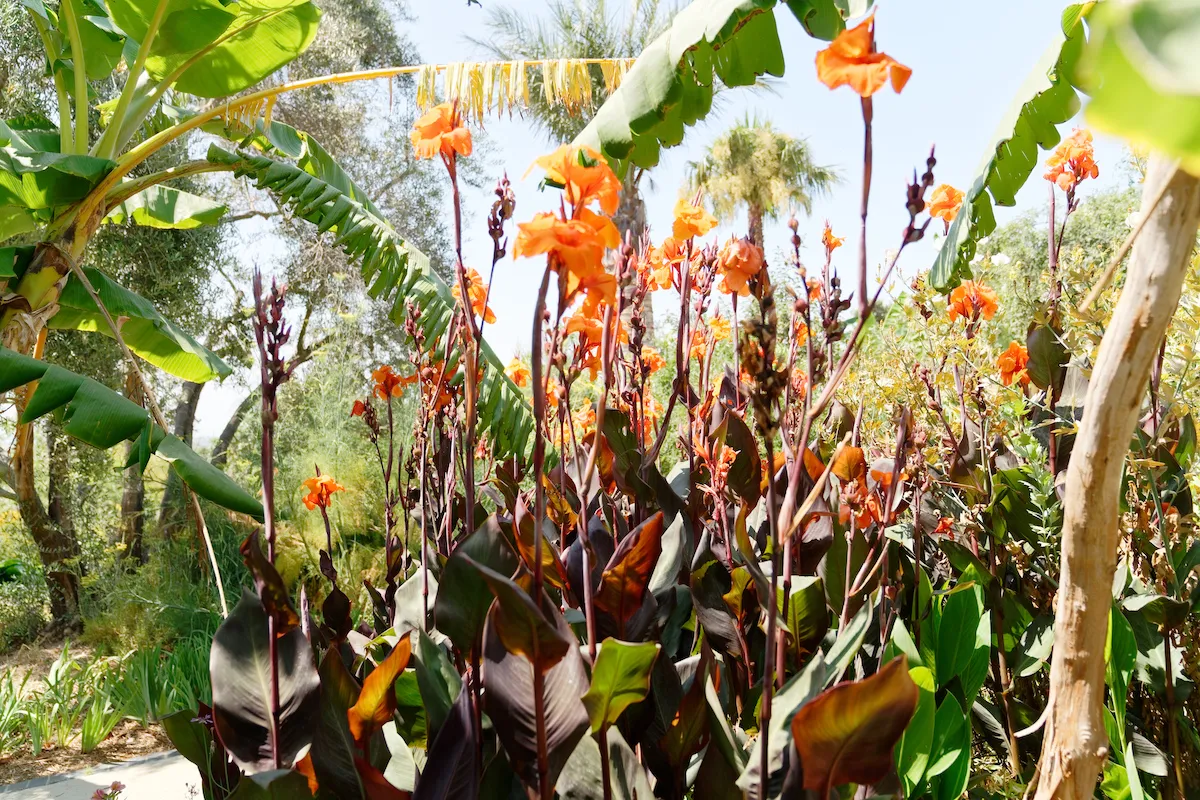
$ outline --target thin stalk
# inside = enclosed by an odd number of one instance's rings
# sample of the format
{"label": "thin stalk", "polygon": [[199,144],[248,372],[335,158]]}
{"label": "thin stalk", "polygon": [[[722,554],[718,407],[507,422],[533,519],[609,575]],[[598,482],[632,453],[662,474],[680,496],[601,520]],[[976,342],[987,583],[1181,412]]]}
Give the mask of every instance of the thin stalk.
{"label": "thin stalk", "polygon": [[[127,363],[139,382],[151,414],[156,424],[165,432],[169,430],[166,421],[152,389],[141,370],[136,358],[125,342],[118,326],[88,278],[72,254],[61,248],[56,248],[69,264],[71,270],[102,314]],[[223,617],[227,617],[229,612],[222,579],[214,549],[198,499],[189,487],[185,487],[205,545],[213,572]]]}
{"label": "thin stalk", "polygon": [[73,1],[67,0],[60,5],[60,11],[66,24],[68,36],[71,46],[72,65],[74,77],[74,107],[75,111],[74,132],[74,151],[77,155],[86,153],[88,148],[88,117],[89,113],[88,90],[85,55]]}
{"label": "thin stalk", "polygon": [[862,116],[864,125],[863,177],[860,213],[861,219],[859,251],[859,267],[857,300],[860,317],[866,317],[870,309],[867,299],[867,225],[868,209],[873,166],[873,149],[872,136],[873,104],[870,96],[861,99]]}
{"label": "thin stalk", "polygon": [[[777,616],[777,598],[780,564],[780,537],[774,480],[768,480],[767,491],[767,506],[772,546],[772,570],[770,591],[767,600],[767,612],[766,651],[764,659],[764,672],[761,703],[761,756],[759,798],[769,798],[768,788],[770,772],[769,765],[770,756],[768,742],[775,677],[775,655]],[[769,464],[773,462],[774,450],[772,437],[764,437],[765,454]]]}
{"label": "thin stalk", "polygon": [[[534,600],[539,606],[543,580],[542,557],[542,521],[545,515],[545,490],[542,479],[545,457],[545,433],[541,422],[545,419],[546,399],[546,378],[543,374],[542,332],[551,268],[548,262],[540,285],[535,306],[532,331],[531,366],[531,378],[533,386],[533,413],[535,421],[535,435],[533,457],[533,474],[535,498],[534,519],[535,554],[533,567],[534,577],[532,589]],[[537,680],[537,670],[535,666],[535,683]],[[539,698],[541,693],[535,691]]]}
{"label": "thin stalk", "polygon": [[1163,641],[1165,668],[1164,677],[1167,706],[1167,715],[1169,744],[1171,749],[1175,788],[1178,800],[1184,800],[1184,782],[1182,770],[1182,761],[1178,725],[1176,718],[1176,703],[1171,648],[1171,628],[1163,631]]}
{"label": "thin stalk", "polygon": [[169,0],[159,0],[152,16],[146,32],[141,41],[134,63],[126,74],[126,79],[111,121],[101,137],[98,155],[111,158],[116,153],[121,143],[114,141],[122,125],[134,93],[138,79],[142,72],[167,8]]}
{"label": "thin stalk", "polygon": [[[56,102],[59,119],[60,143],[60,153],[67,153],[71,151],[72,145],[71,122],[71,105],[70,96],[61,73],[52,69],[53,78],[56,94]],[[54,47],[47,27],[40,17],[30,10],[29,17],[33,22],[40,36],[48,63],[53,63],[57,60],[58,52]]]}
{"label": "thin stalk", "polygon": [[602,726],[598,734],[598,741],[600,752],[602,772],[602,784],[603,800],[612,800],[612,782],[610,757],[608,749],[608,741],[607,734],[608,726]]}

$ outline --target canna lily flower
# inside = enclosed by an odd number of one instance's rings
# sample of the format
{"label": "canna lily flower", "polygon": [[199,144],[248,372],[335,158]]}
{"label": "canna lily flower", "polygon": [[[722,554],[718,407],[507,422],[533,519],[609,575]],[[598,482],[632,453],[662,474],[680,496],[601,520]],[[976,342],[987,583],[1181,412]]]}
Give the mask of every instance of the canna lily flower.
{"label": "canna lily flower", "polygon": [[824,227],[822,238],[822,242],[826,250],[827,255],[844,244],[844,238],[834,236],[831,228],[827,222]]}
{"label": "canna lily flower", "polygon": [[718,342],[728,340],[731,335],[731,324],[729,319],[723,317],[718,314],[713,316],[708,323],[708,327],[712,334],[714,342]]}
{"label": "canna lily flower", "polygon": [[[473,314],[482,316],[485,323],[491,324],[497,320],[490,307],[485,306],[488,294],[488,284],[484,283],[479,273],[473,267],[466,270],[466,280]],[[461,291],[459,282],[455,280],[452,287],[452,294],[455,300],[461,302]]]}
{"label": "canna lily flower", "polygon": [[554,254],[559,264],[575,275],[580,276],[602,270],[602,262],[605,249],[617,247],[620,239],[617,229],[609,219],[583,208],[579,218],[564,221],[554,214],[547,212],[540,212],[529,222],[517,224],[519,231],[513,250],[513,258],[529,257],[541,254]]}
{"label": "canna lily flower", "polygon": [[701,206],[693,205],[687,200],[682,198],[677,201],[674,211],[673,238],[680,240],[684,240],[694,237],[706,235],[709,231],[717,225],[717,220]]}
{"label": "canna lily flower", "polygon": [[1098,178],[1098,167],[1094,161],[1093,137],[1089,130],[1076,128],[1071,136],[1060,143],[1046,163],[1047,169],[1044,178],[1054,183],[1065,192],[1073,191],[1079,183],[1088,178]]}
{"label": "canna lily flower", "polygon": [[963,282],[951,292],[948,307],[949,318],[952,322],[961,316],[971,321],[981,316],[984,320],[991,320],[998,309],[998,300],[995,291],[981,283],[969,280]]}
{"label": "canna lily flower", "polygon": [[309,489],[309,494],[303,498],[304,504],[309,511],[318,507],[329,508],[332,495],[337,492],[344,491],[343,487],[339,485],[328,475],[319,475],[312,478],[306,479],[302,484]]}
{"label": "canna lily flower", "polygon": [[519,388],[523,388],[528,385],[531,375],[530,371],[518,358],[514,357],[505,368],[505,373]]}
{"label": "canna lily flower", "polygon": [[561,389],[557,382],[552,377],[547,381],[546,392],[546,402],[548,407],[554,409],[558,409],[561,399]]}
{"label": "canna lily flower", "polygon": [[664,359],[657,349],[647,345],[643,345],[640,353],[642,362],[648,370],[648,374],[653,374],[663,367],[666,363]]}
{"label": "canna lily flower", "polygon": [[545,170],[545,183],[562,189],[576,214],[593,201],[597,202],[601,210],[610,216],[617,211],[622,184],[601,154],[591,147],[568,145],[560,147],[551,153],[536,159],[535,164]]}
{"label": "canna lily flower", "polygon": [[724,292],[741,296],[749,295],[748,279],[760,271],[763,265],[762,251],[748,240],[735,238],[730,240],[723,246],[718,255],[717,266],[723,276],[719,289]]}
{"label": "canna lily flower", "polygon": [[572,421],[576,431],[576,436],[583,437],[594,431],[597,417],[595,409],[590,405],[575,411],[572,415]]}
{"label": "canna lily flower", "polygon": [[1025,346],[1016,341],[1011,341],[1007,348],[999,357],[997,363],[1003,384],[1008,386],[1016,382],[1023,386],[1027,385],[1030,381],[1030,377],[1027,371],[1029,356]]}
{"label": "canna lily flower", "polygon": [[439,154],[448,159],[457,154],[470,157],[472,150],[472,138],[453,105],[449,103],[443,103],[431,109],[414,124],[410,137],[416,158],[423,159],[432,158]]}
{"label": "canna lily flower", "polygon": [[947,226],[955,219],[962,205],[964,193],[945,183],[937,186],[934,190],[930,201],[926,202],[926,209],[932,217],[943,219]]}
{"label": "canna lily flower", "polygon": [[372,379],[375,383],[374,392],[379,399],[386,400],[390,397],[400,397],[406,386],[414,384],[417,379],[415,375],[411,377],[404,377],[396,374],[389,365],[383,365],[372,372]]}
{"label": "canna lily flower", "polygon": [[351,412],[351,416],[363,416],[367,408],[366,404],[361,400],[355,400]]}
{"label": "canna lily flower", "polygon": [[816,66],[819,80],[833,90],[847,84],[863,98],[868,98],[883,88],[889,79],[895,92],[900,93],[911,76],[912,70],[886,55],[875,51],[874,14],[855,27],[841,32],[828,47],[816,55]]}

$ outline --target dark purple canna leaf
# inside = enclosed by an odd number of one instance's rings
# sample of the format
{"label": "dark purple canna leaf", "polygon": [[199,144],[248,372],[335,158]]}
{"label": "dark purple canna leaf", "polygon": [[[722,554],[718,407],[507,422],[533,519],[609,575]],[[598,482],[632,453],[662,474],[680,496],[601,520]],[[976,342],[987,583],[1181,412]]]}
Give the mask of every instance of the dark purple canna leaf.
{"label": "dark purple canna leaf", "polygon": [[443,568],[442,579],[453,591],[438,592],[433,611],[436,628],[448,636],[461,653],[469,653],[479,644],[487,615],[495,596],[481,574],[468,563],[468,559],[503,576],[511,576],[519,563],[509,542],[511,535],[511,523],[493,514],[473,533],[458,544]]}
{"label": "dark purple canna leaf", "polygon": [[313,772],[320,786],[337,797],[352,800],[364,797],[363,783],[353,760],[360,753],[349,728],[347,713],[357,702],[360,692],[359,684],[350,674],[337,650],[330,649],[325,655],[319,668],[321,683],[320,715],[314,732],[313,744],[310,754]]}
{"label": "dark purple canna leaf", "polygon": [[419,776],[412,800],[475,800],[479,791],[477,752],[469,691],[462,691],[452,707],[450,713],[428,752],[427,769]]}
{"label": "dark purple canna leaf", "polygon": [[[270,737],[271,701],[271,664],[269,654],[268,616],[262,602],[252,593],[245,591],[241,600],[215,634],[210,658],[214,720],[219,738],[234,760],[249,774],[274,769]],[[276,640],[279,686],[279,752],[281,765],[291,766],[302,749],[311,743],[319,713],[320,682],[309,643],[297,626]]]}
{"label": "dark purple canna leaf", "polygon": [[240,548],[243,559],[252,576],[260,599],[267,612],[275,621],[275,631],[277,636],[287,633],[300,625],[300,618],[291,603],[289,594],[273,564],[267,559],[259,544],[260,530],[255,530],[243,543]]}
{"label": "dark purple canna leaf", "polygon": [[662,550],[663,512],[657,512],[627,535],[620,543],[604,570],[599,589],[594,598],[596,608],[612,615],[621,623],[625,623],[641,609],[645,600],[646,588]]}
{"label": "dark purple canna leaf", "polygon": [[[485,710],[492,721],[514,771],[530,786],[537,786],[537,729],[532,662],[524,656],[509,651],[495,624],[500,603],[496,604],[485,632],[482,670]],[[587,673],[569,625],[543,595],[543,618],[551,619],[557,636],[570,644],[562,658],[544,673],[544,717],[551,784],[589,727],[589,719],[581,698],[589,688]]]}
{"label": "dark purple canna leaf", "polygon": [[524,657],[543,673],[561,660],[575,646],[575,639],[569,627],[559,627],[554,622],[561,617],[555,609],[548,613],[537,608],[525,590],[512,580],[474,562],[469,557],[464,557],[467,564],[474,567],[492,590],[495,600],[488,618],[488,627],[511,653]]}

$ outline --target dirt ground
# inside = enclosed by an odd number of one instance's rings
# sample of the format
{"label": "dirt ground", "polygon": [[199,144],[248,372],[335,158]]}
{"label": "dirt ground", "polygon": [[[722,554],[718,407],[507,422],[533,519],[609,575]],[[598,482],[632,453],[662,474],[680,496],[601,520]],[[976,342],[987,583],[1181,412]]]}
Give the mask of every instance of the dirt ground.
{"label": "dirt ground", "polygon": [[140,756],[172,749],[172,745],[157,724],[148,729],[133,720],[125,720],[117,725],[110,737],[89,754],[80,752],[78,738],[70,747],[63,749],[49,746],[36,756],[26,747],[9,757],[0,759],[0,786],[21,782],[38,777],[72,772],[101,764],[121,762]]}
{"label": "dirt ground", "polygon": [[[134,720],[125,720],[118,724],[109,737],[90,753],[81,753],[78,736],[69,747],[60,749],[50,744],[35,756],[27,746],[12,754],[0,758],[0,787],[40,777],[76,771],[101,764],[125,761],[140,756],[171,749],[171,744],[161,729],[155,725],[147,729]],[[42,687],[41,678],[62,652],[63,641],[28,644],[0,655],[0,675],[12,668],[18,683],[28,671],[31,676],[25,688],[26,693]],[[91,657],[90,649],[72,642],[70,650],[75,658],[83,660]]]}

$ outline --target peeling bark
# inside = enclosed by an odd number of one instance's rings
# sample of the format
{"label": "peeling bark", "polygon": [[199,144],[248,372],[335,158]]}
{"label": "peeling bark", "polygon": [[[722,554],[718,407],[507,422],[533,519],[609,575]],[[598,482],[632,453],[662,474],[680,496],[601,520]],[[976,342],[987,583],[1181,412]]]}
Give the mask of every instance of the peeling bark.
{"label": "peeling bark", "polygon": [[1102,717],[1105,676],[1105,649],[1118,542],[1119,494],[1125,459],[1143,401],[1152,365],[1178,303],[1200,225],[1200,179],[1177,170],[1170,160],[1156,154],[1151,160],[1143,191],[1143,209],[1166,183],[1162,199],[1148,219],[1132,251],[1126,283],[1100,347],[1084,405],[1085,409],[1066,476],[1060,586],[1057,597],[1055,635],[1045,733],[1039,770],[1036,800],[1082,800],[1093,797],[1098,776],[1107,753],[1108,739]]}

